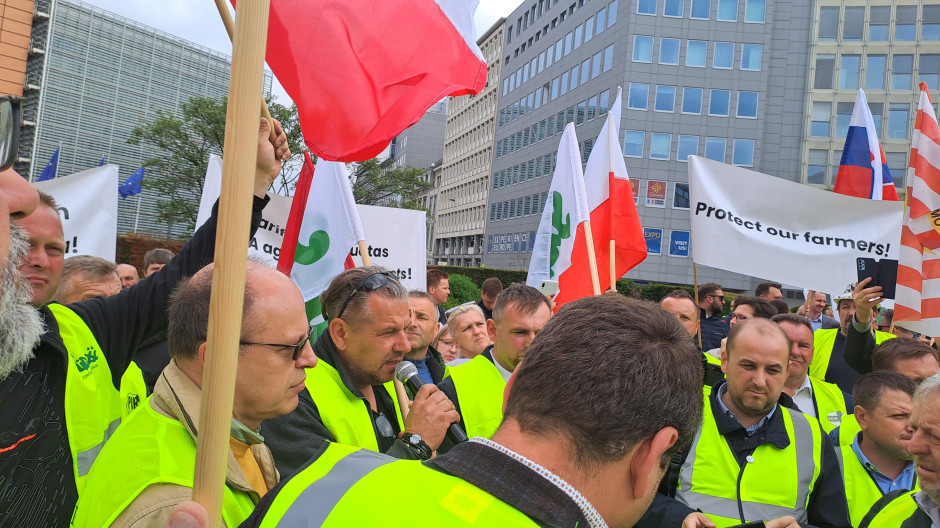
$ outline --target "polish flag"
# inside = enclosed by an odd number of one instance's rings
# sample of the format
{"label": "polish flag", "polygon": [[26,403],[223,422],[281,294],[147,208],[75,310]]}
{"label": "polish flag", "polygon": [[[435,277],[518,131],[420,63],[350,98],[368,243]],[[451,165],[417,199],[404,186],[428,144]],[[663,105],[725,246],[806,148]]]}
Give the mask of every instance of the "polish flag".
{"label": "polish flag", "polygon": [[379,155],[401,131],[417,122],[431,106],[447,96],[478,94],[486,85],[487,65],[476,43],[473,15],[479,0],[277,0],[271,2],[266,61],[281,84],[297,106],[306,145],[322,159],[341,161],[362,161]]}
{"label": "polish flag", "polygon": [[907,174],[907,204],[902,230],[894,317],[893,321],[906,329],[935,337],[940,336],[940,235],[938,231],[940,223],[940,128],[930,100],[927,85],[923,81],[920,85],[921,91],[915,122],[909,166]]}

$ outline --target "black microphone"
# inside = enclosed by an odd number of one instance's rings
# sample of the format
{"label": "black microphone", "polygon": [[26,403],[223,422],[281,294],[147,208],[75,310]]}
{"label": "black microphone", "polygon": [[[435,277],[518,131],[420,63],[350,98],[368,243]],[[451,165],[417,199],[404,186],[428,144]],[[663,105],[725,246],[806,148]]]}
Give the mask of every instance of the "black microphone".
{"label": "black microphone", "polygon": [[[411,363],[403,360],[396,368],[396,378],[410,390],[416,394],[424,384],[420,377],[417,368]],[[451,423],[445,436],[453,443],[456,444],[467,441],[468,437],[458,423]]]}

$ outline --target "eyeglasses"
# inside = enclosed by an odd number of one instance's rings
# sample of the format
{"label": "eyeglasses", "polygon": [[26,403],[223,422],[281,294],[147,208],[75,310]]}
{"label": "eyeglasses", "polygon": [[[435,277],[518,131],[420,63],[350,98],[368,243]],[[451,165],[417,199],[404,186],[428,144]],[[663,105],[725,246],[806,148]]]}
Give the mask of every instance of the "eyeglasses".
{"label": "eyeglasses", "polygon": [[711,297],[724,301],[724,295],[716,295],[712,294],[705,297]]}
{"label": "eyeglasses", "polygon": [[733,312],[730,315],[730,319],[735,319],[739,321],[743,321],[749,319],[749,317],[747,316],[737,314]]}
{"label": "eyeglasses", "polygon": [[296,344],[287,344],[265,343],[246,341],[238,341],[242,345],[249,345],[268,346],[278,348],[293,348],[292,358],[296,363],[306,345],[312,337],[315,328],[312,325],[308,327],[308,332],[305,338]]}
{"label": "eyeglasses", "polygon": [[352,299],[360,291],[370,292],[388,285],[390,279],[398,282],[398,277],[387,270],[386,272],[379,272],[368,275],[350,293],[335,318],[341,318]]}

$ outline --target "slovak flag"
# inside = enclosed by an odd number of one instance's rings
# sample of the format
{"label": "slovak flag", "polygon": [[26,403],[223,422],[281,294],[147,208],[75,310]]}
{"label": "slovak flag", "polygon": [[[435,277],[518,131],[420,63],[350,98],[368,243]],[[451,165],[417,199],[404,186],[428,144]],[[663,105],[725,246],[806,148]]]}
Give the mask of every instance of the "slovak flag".
{"label": "slovak flag", "polygon": [[834,188],[834,192],[846,195],[877,200],[887,200],[898,201],[898,196],[877,136],[877,131],[863,90],[859,89],[847,134]]}

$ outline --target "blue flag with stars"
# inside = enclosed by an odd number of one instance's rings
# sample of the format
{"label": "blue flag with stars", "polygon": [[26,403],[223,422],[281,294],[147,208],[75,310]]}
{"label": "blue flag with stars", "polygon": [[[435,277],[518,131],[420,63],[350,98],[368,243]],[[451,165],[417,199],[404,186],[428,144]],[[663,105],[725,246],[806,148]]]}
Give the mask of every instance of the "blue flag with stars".
{"label": "blue flag with stars", "polygon": [[55,152],[46,166],[43,170],[37,181],[46,181],[55,178],[57,170],[57,166],[60,152],[60,148],[57,148]]}
{"label": "blue flag with stars", "polygon": [[140,167],[131,177],[129,177],[125,182],[119,186],[119,193],[122,199],[138,194],[142,191],[141,183],[145,172],[144,167]]}

